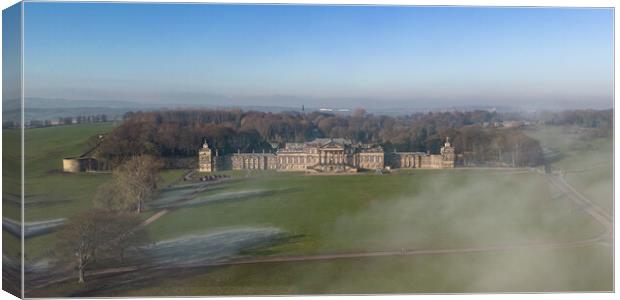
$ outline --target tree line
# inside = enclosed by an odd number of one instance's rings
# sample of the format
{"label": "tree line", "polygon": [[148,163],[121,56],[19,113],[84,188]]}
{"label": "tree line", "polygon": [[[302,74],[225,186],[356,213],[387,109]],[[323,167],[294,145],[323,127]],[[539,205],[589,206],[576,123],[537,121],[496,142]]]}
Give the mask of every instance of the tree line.
{"label": "tree line", "polygon": [[532,166],[542,163],[542,151],[538,142],[516,129],[487,128],[481,124],[502,122],[502,115],[496,112],[483,111],[418,113],[400,116],[389,116],[369,114],[361,108],[348,115],[318,112],[307,113],[291,112],[276,113],[235,110],[176,110],[145,112],[134,112],[126,114],[123,123],[107,135],[99,147],[97,155],[113,165],[138,154],[146,154],[158,157],[194,157],[204,139],[222,155],[236,152],[271,151],[274,143],[281,145],[287,142],[303,142],[316,138],[343,137],[358,143],[381,144],[387,152],[404,151],[438,153],[446,138],[450,138],[458,153],[468,153],[468,164],[488,162],[505,163],[517,166]]}
{"label": "tree line", "polygon": [[508,118],[525,120],[542,123],[547,125],[566,126],[575,126],[587,132],[589,137],[609,137],[613,132],[613,110],[611,109],[602,110],[584,109],[579,110],[551,111],[547,111],[528,113],[505,113],[503,118]]}

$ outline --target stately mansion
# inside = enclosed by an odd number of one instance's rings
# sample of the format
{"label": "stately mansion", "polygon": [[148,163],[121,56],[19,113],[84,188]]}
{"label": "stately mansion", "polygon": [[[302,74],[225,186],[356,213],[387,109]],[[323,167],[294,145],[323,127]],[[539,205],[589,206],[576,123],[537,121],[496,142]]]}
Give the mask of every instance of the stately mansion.
{"label": "stately mansion", "polygon": [[199,151],[199,172],[211,172],[219,170],[266,170],[340,173],[345,172],[356,172],[360,170],[379,170],[397,168],[454,168],[456,158],[454,149],[447,139],[439,154],[434,154],[419,152],[398,152],[386,153],[380,145],[354,144],[349,140],[340,138],[322,138],[303,143],[286,143],[284,148],[278,148],[275,152],[267,153],[237,153],[230,155],[219,156],[217,150],[212,150],[206,142]]}

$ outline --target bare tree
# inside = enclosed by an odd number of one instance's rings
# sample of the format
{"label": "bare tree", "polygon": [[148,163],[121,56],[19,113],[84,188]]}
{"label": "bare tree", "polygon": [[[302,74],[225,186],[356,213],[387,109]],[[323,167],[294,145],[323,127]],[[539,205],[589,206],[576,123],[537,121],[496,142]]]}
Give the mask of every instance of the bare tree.
{"label": "bare tree", "polygon": [[77,215],[69,220],[69,221],[58,234],[58,242],[56,246],[57,253],[60,258],[69,258],[73,257],[78,273],[78,282],[83,284],[85,270],[95,259],[95,257],[106,245],[112,238],[107,231],[107,226],[110,214],[102,210],[91,210]]}
{"label": "bare tree", "polygon": [[130,202],[125,200],[115,179],[98,187],[93,197],[93,206],[96,208],[110,211],[117,212],[129,211],[133,209]]}
{"label": "bare tree", "polygon": [[119,214],[114,225],[116,227],[114,230],[119,233],[114,243],[116,252],[121,263],[124,262],[126,252],[129,250],[136,250],[150,242],[150,237],[148,232],[145,227],[141,225],[142,221],[137,215],[123,213],[125,214]]}
{"label": "bare tree", "polygon": [[74,216],[69,221],[57,234],[56,253],[61,260],[73,262],[78,272],[78,282],[82,284],[85,280],[85,272],[90,265],[99,257],[112,257],[117,253],[121,255],[121,260],[125,250],[131,247],[138,247],[148,242],[148,237],[141,226],[139,226],[139,221],[136,216],[125,213],[116,213],[105,210],[97,209],[92,209]]}
{"label": "bare tree", "polygon": [[135,210],[136,213],[140,213],[144,207],[144,202],[152,198],[157,187],[157,183],[161,180],[159,175],[159,171],[163,165],[160,161],[149,155],[141,155],[132,157],[113,171],[114,184],[122,202],[122,206]]}

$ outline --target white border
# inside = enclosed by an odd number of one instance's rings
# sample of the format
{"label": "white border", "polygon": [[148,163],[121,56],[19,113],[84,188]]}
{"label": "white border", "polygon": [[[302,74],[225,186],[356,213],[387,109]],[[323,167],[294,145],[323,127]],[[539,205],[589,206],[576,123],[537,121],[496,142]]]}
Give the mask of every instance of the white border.
{"label": "white border", "polygon": [[[26,2],[124,2],[147,3],[159,2],[170,3],[259,3],[276,4],[280,3],[293,4],[327,4],[362,5],[366,4],[373,5],[411,5],[434,6],[510,6],[579,7],[610,7],[615,9],[618,5],[616,1],[609,1],[593,0],[589,1],[577,0],[547,0],[543,1],[537,0],[435,0],[387,0],[383,1],[375,0],[337,0],[333,1],[325,0],[289,0],[281,1],[273,0],[269,1],[261,0],[214,0],[210,1],[180,0],[148,0],[114,1],[70,0],[56,1],[34,0],[26,0]],[[403,299],[411,297],[439,299],[457,297],[461,299],[468,299],[481,298],[494,299],[498,297],[505,299],[519,299],[524,296],[530,298],[573,299],[584,296],[590,299],[613,298],[615,294],[600,294],[594,293],[583,294],[573,293],[559,294],[481,294],[447,295],[387,295],[371,296],[375,298]],[[615,91],[619,84],[614,79],[614,192],[619,183],[618,170],[615,159],[620,154],[620,150],[615,147],[615,141],[618,140],[620,127],[615,118],[618,111],[615,100]],[[300,296],[290,298],[309,299],[321,299],[339,297],[336,299],[361,299],[369,296]],[[617,287],[619,282],[615,272],[618,268],[618,263],[615,259],[618,249],[614,250],[614,286]],[[0,2],[0,8],[4,9],[18,2],[14,0]],[[14,299],[14,297],[3,290],[0,294],[0,299]],[[23,74],[23,52],[22,54],[22,121],[24,116],[23,105]],[[618,23],[614,22],[614,38],[620,29]],[[617,61],[614,59],[614,78],[619,69]],[[614,57],[618,54],[617,39],[614,39],[614,47],[615,53]],[[22,131],[22,163],[24,158],[23,131]],[[263,299],[279,299],[283,297],[259,297]],[[618,215],[618,207],[614,205],[614,216]],[[179,299],[177,298],[142,298],[146,299]],[[229,299],[245,299],[242,297],[225,297]],[[22,165],[22,196],[23,192],[23,163]],[[22,8],[22,27],[23,23],[23,6]],[[0,150],[3,143],[0,138]],[[0,22],[0,36],[2,30]],[[206,299],[215,297],[202,297]],[[22,40],[22,52],[23,50],[23,38]],[[2,65],[0,60],[0,70]],[[2,184],[0,180],[0,189]]]}

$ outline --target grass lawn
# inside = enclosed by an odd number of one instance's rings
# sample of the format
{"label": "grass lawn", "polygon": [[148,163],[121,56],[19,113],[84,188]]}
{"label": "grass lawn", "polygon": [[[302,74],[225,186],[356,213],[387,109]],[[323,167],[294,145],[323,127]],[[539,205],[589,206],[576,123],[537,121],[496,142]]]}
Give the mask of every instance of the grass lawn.
{"label": "grass lawn", "polygon": [[[583,247],[567,249],[526,249],[510,252],[475,253],[409,257],[389,257],[306,262],[292,262],[233,266],[204,269],[191,269],[172,274],[164,272],[149,280],[114,285],[92,292],[86,296],[193,296],[216,295],[280,295],[303,294],[367,294],[390,293],[461,293],[484,292],[525,292],[610,291],[613,287],[612,277],[613,269],[610,245],[592,245]],[[55,286],[44,294],[34,294],[30,296],[64,294],[68,291],[79,292],[81,287],[73,282]],[[131,273],[123,276],[127,278],[141,275]]]}
{"label": "grass lawn", "polygon": [[[25,218],[27,222],[47,220],[59,218],[66,218],[76,213],[92,207],[92,197],[97,187],[111,179],[110,174],[90,173],[65,173],[61,172],[63,157],[77,156],[88,149],[87,141],[91,136],[109,131],[115,126],[111,123],[96,123],[31,129],[27,129],[25,133],[26,162],[25,167],[25,197],[26,201]],[[26,240],[26,258],[35,257],[44,254],[56,240],[53,233]],[[161,186],[167,186],[181,177],[185,170],[167,170],[162,173]],[[4,201],[2,206],[6,216],[19,215],[19,204]],[[145,213],[144,218],[148,217],[151,213]]]}
{"label": "grass lawn", "polygon": [[102,183],[109,179],[109,175],[103,174],[70,174],[61,172],[63,157],[76,156],[87,150],[87,141],[91,136],[109,131],[114,126],[110,123],[101,123],[97,124],[87,124],[49,127],[45,128],[27,129],[25,133],[25,196],[26,206],[25,217],[26,221],[37,221],[65,217],[73,213],[90,207],[90,201],[93,191]]}
{"label": "grass lawn", "polygon": [[[26,221],[44,220],[68,216],[74,212],[90,207],[90,202],[95,189],[110,178],[110,174],[90,173],[61,173],[63,157],[77,156],[87,150],[87,141],[91,136],[109,131],[115,126],[111,123],[89,124],[73,125],[31,129],[26,130],[25,137],[26,154],[25,175]],[[186,171],[182,170],[168,170],[162,173],[162,186],[168,185],[179,178]]]}
{"label": "grass lawn", "polygon": [[240,227],[277,227],[300,237],[294,242],[274,247],[271,251],[275,254],[301,254],[323,252],[336,252],[414,248],[458,247],[476,245],[491,245],[540,240],[569,240],[593,236],[603,230],[584,213],[570,208],[570,203],[564,199],[553,199],[553,193],[542,174],[511,174],[499,171],[451,170],[416,170],[392,175],[310,176],[291,174],[284,176],[258,178],[232,183],[223,188],[201,194],[195,198],[240,191],[285,189],[272,194],[181,208],[171,212],[150,225],[152,236],[157,240],[173,239],[183,235],[211,233],[225,228]]}
{"label": "grass lawn", "polygon": [[612,206],[613,200],[613,137],[603,138],[586,139],[580,138],[579,134],[573,133],[565,128],[557,126],[547,126],[534,131],[526,131],[532,136],[540,141],[543,147],[549,149],[553,153],[558,153],[557,159],[552,162],[553,168],[566,171],[566,178],[569,183],[588,198],[595,202],[602,208],[611,213],[613,212]]}
{"label": "grass lawn", "polygon": [[525,250],[519,253],[480,253],[411,257],[396,257],[317,262],[283,263],[264,265],[226,267],[184,279],[173,279],[163,280],[156,285],[126,292],[123,296],[172,295],[279,294],[357,294],[402,293],[503,292],[534,292],[612,290],[611,276],[612,272],[611,260],[582,259],[585,257],[609,257],[609,247],[591,246],[592,247],[563,250]]}
{"label": "grass lawn", "polygon": [[3,150],[2,159],[3,163],[2,172],[2,191],[3,217],[7,217],[15,220],[19,220],[21,216],[19,205],[21,190],[21,167],[19,163],[21,155],[21,138],[20,131],[16,129],[3,129],[2,133],[3,145]]}

